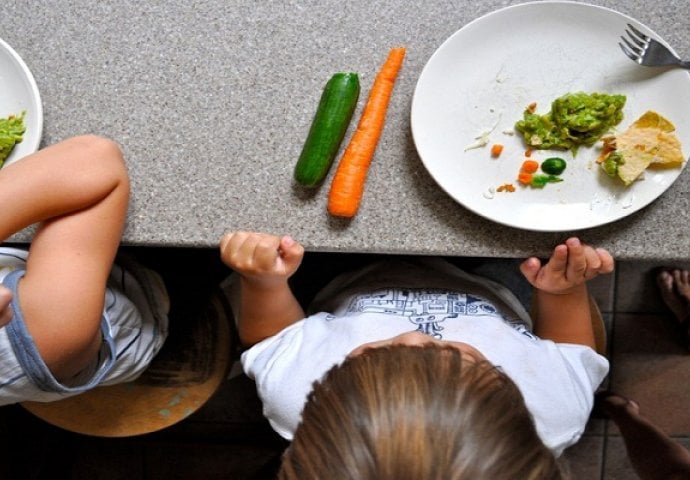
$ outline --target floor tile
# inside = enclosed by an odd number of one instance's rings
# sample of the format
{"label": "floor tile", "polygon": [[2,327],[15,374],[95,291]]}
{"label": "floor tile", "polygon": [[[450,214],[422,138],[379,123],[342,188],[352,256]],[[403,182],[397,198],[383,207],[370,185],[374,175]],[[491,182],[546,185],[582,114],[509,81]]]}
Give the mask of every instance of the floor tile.
{"label": "floor tile", "polygon": [[638,478],[633,469],[627,454],[623,441],[621,437],[607,437],[604,449],[604,457],[603,480],[629,480]]}
{"label": "floor tile", "polygon": [[[629,458],[622,438],[616,436],[607,438],[604,450],[604,473],[603,480],[627,480],[639,478],[636,473]],[[687,449],[690,448],[690,439],[686,438],[674,438],[673,440],[678,442]]]}
{"label": "floor tile", "polygon": [[[651,261],[643,261],[631,262],[621,262],[617,265],[616,302],[616,311],[630,313],[634,312],[643,313],[666,313],[667,310],[661,299],[654,279],[655,269],[661,266],[670,266]],[[690,261],[674,262],[673,267],[690,269]]]}
{"label": "floor tile", "polygon": [[564,451],[563,457],[566,467],[570,474],[571,480],[595,480],[600,478],[603,465],[603,455],[604,437],[600,435],[584,435],[578,443]]}
{"label": "floor tile", "polygon": [[614,295],[617,272],[615,271],[610,274],[598,276],[588,282],[588,286],[590,294],[594,299],[602,312],[613,312],[614,308]]}
{"label": "floor tile", "polygon": [[143,455],[141,447],[135,443],[127,441],[86,438],[80,441],[76,449],[76,458],[71,469],[71,479],[125,480],[145,480],[144,471]]}
{"label": "floor tile", "polygon": [[179,444],[171,445],[159,444],[150,446],[145,451],[145,466],[147,479],[185,480],[255,480],[262,480],[271,477],[267,474],[262,474],[264,466],[277,458],[275,451],[257,446],[247,445]]}
{"label": "floor tile", "polygon": [[687,407],[687,403],[690,398],[690,355],[675,340],[671,334],[670,324],[667,317],[659,315],[635,315],[618,313],[615,319],[612,369],[611,378],[611,389],[638,402],[642,413],[661,428],[671,435],[690,435],[690,411]]}

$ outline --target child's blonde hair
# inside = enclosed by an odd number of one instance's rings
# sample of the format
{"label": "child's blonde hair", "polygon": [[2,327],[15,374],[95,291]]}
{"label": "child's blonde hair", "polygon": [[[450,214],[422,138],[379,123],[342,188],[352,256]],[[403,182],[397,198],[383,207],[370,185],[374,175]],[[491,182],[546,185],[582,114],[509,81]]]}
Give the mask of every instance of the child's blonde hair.
{"label": "child's blonde hair", "polygon": [[562,475],[555,457],[538,437],[532,418],[516,385],[499,369],[485,361],[472,361],[453,347],[432,345],[418,346],[396,345],[369,349],[331,369],[321,382],[317,382],[305,406],[300,424],[284,456],[279,479],[360,479],[364,480],[437,479],[492,479],[560,479]]}

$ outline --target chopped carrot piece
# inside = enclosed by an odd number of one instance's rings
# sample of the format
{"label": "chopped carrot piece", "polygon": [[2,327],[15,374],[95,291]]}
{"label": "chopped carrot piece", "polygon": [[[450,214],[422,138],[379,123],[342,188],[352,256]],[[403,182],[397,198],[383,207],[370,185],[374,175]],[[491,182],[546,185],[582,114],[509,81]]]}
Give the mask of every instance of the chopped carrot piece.
{"label": "chopped carrot piece", "polygon": [[504,148],[502,144],[493,144],[491,148],[491,156],[496,157],[500,156]]}
{"label": "chopped carrot piece", "polygon": [[530,160],[529,159],[524,161],[521,167],[521,171],[527,173],[535,173],[539,169],[539,165],[538,161]]}
{"label": "chopped carrot piece", "polygon": [[527,157],[531,157],[531,155],[533,151],[532,149],[527,149],[524,154],[526,158]]}
{"label": "chopped carrot piece", "polygon": [[532,181],[533,177],[533,173],[524,172],[520,172],[518,175],[518,180],[521,184],[526,185],[530,185]]}

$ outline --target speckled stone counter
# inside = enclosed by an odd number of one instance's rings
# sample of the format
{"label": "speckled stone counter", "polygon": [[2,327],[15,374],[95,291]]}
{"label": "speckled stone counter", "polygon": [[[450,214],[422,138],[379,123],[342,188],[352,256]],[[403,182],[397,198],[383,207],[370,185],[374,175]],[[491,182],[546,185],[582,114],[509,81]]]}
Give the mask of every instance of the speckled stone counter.
{"label": "speckled stone counter", "polygon": [[[502,226],[470,212],[443,192],[426,171],[416,151],[410,129],[410,107],[416,81],[429,57],[446,38],[475,18],[518,1],[403,0],[305,1],[231,0],[169,1],[5,0],[0,18],[0,36],[22,56],[36,78],[44,105],[44,146],[79,133],[97,133],[117,140],[124,150],[132,178],[132,201],[123,243],[133,245],[213,247],[226,230],[246,229],[291,234],[312,251],[400,253],[514,257],[547,251],[568,233],[538,233]],[[362,207],[352,222],[330,218],[326,212],[327,185],[308,194],[294,187],[292,173],[325,80],[336,71],[357,71],[364,86],[360,109],[370,84],[389,47],[406,45],[408,54],[390,105],[387,122],[370,171]],[[577,232],[583,239],[607,248],[620,259],[680,259],[690,257],[690,172],[686,168],[679,179],[653,204],[615,223]],[[684,56],[690,58],[690,2],[666,1],[592,1],[632,16],[656,31]],[[13,239],[26,242],[30,233],[22,232]]]}

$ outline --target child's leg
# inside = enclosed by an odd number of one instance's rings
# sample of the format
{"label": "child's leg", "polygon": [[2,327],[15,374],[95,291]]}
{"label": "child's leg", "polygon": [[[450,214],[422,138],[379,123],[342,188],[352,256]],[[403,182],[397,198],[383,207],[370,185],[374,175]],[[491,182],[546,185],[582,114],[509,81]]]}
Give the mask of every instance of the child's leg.
{"label": "child's leg", "polygon": [[101,338],[99,329],[104,300],[105,285],[119,244],[127,211],[129,195],[129,180],[120,149],[111,141],[96,136],[84,136],[70,139],[42,150],[0,170],[0,204],[6,206],[0,219],[0,241],[32,223],[41,222],[31,244],[26,274],[19,284],[19,300],[26,325],[47,365],[58,379],[71,377],[85,367],[99,349]]}

